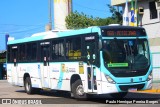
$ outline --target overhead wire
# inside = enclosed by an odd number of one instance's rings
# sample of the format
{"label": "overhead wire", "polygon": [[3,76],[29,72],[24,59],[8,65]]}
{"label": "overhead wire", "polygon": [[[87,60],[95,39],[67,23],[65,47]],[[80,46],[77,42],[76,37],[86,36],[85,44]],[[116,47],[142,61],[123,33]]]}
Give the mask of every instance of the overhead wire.
{"label": "overhead wire", "polygon": [[38,29],[43,27],[45,26],[38,26],[40,27],[28,28],[22,28],[25,30],[20,30],[10,31],[0,32],[0,34],[4,34],[9,33],[10,34],[21,33],[33,30]]}
{"label": "overhead wire", "polygon": [[25,25],[21,24],[23,25],[19,24],[2,24],[4,23],[0,24],[0,26],[41,26],[45,24],[32,25]]}

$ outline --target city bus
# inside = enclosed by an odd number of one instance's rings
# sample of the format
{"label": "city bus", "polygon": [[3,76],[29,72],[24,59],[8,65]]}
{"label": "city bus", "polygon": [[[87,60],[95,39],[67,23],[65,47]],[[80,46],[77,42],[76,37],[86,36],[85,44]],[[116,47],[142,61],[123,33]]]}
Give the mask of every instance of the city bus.
{"label": "city bus", "polygon": [[151,56],[149,46],[148,38],[145,29],[141,27],[119,26],[113,25],[115,26],[97,26],[81,29],[76,30],[60,31],[51,31],[40,33],[35,34],[27,38],[8,41],[7,50],[7,76],[8,82],[13,85],[20,86],[24,86],[25,90],[27,94],[32,94],[39,91],[43,89],[52,90],[60,90],[70,92],[72,97],[79,99],[83,99],[87,98],[89,94],[94,94],[98,95],[105,94],[110,94],[113,98],[125,97],[128,92],[131,92],[141,90],[151,89],[152,85],[152,69]]}

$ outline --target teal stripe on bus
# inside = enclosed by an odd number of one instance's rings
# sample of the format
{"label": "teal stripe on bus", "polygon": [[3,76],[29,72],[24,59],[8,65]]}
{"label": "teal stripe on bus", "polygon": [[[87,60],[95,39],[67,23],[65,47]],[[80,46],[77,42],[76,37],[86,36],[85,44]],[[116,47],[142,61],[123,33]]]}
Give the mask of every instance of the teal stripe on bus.
{"label": "teal stripe on bus", "polygon": [[[70,36],[84,34],[91,33],[95,33],[96,32],[100,34],[100,28],[98,27],[91,27],[89,28],[77,30],[74,30],[62,32],[57,32],[58,37],[55,38],[57,38]],[[29,42],[41,40],[44,40],[47,35],[48,37],[48,34],[43,34],[43,35],[32,37],[25,38],[21,39],[14,40],[12,41],[8,41],[8,45],[11,44],[15,44]]]}
{"label": "teal stripe on bus", "polygon": [[62,64],[64,63],[61,63],[60,73],[59,78],[59,80],[57,86],[58,89],[61,89],[62,85],[62,84],[63,80],[62,82],[64,76],[64,72],[62,70]]}
{"label": "teal stripe on bus", "polygon": [[42,39],[47,35],[43,35],[41,36],[29,37],[27,38],[14,40],[13,41],[9,41],[8,44],[15,44],[28,42],[40,40],[44,40]]}
{"label": "teal stripe on bus", "polygon": [[[69,31],[65,32],[59,32],[57,33],[59,37],[63,37],[77,35],[90,33],[99,32],[95,30],[93,31],[92,29],[94,28],[85,28],[87,29],[74,30]],[[98,28],[98,27],[97,26],[97,28]]]}

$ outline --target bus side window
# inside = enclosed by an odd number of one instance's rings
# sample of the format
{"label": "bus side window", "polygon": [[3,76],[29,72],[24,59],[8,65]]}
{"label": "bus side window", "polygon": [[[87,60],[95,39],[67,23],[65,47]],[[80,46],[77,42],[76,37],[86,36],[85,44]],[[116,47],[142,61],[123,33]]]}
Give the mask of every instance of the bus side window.
{"label": "bus side window", "polygon": [[7,53],[7,62],[11,62],[11,56],[10,58],[11,53],[10,48],[12,46],[8,46]]}
{"label": "bus side window", "polygon": [[10,55],[11,59],[11,62],[17,62],[18,61],[17,57],[18,59],[18,53],[19,55],[18,50],[18,46],[16,44],[15,46],[11,46],[11,57]]}
{"label": "bus side window", "polygon": [[31,44],[27,44],[27,53],[26,51],[27,55],[26,56],[28,61],[32,61],[36,60],[37,56],[37,43],[29,43]]}
{"label": "bus side window", "polygon": [[26,59],[25,44],[22,44],[18,47],[20,47],[19,50],[19,54],[20,52],[19,57],[19,61],[25,61]]}
{"label": "bus side window", "polygon": [[33,43],[32,46],[32,52],[31,56],[32,60],[36,60],[37,58],[37,43]]}
{"label": "bus side window", "polygon": [[81,38],[79,37],[76,37],[72,38],[66,39],[66,46],[65,44],[66,48],[65,46],[66,52],[66,59],[69,60],[77,60],[81,59]]}
{"label": "bus side window", "polygon": [[64,58],[64,41],[62,40],[56,40],[52,42],[52,60],[63,60]]}
{"label": "bus side window", "polygon": [[30,61],[31,59],[31,46],[32,48],[31,44],[27,44],[27,60]]}

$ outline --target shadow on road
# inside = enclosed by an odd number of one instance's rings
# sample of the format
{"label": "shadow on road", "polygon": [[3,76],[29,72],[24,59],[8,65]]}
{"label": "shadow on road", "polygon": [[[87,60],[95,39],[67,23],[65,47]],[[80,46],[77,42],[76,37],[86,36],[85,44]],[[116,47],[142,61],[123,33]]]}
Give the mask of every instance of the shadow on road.
{"label": "shadow on road", "polygon": [[[140,101],[145,100],[154,101],[158,101],[160,98],[160,94],[156,93],[128,93],[126,97],[122,99],[120,99],[112,98],[109,94],[99,95],[89,95],[89,98],[85,101],[81,101],[74,99],[70,97],[70,93],[65,91],[42,91],[38,94],[34,94],[34,95],[49,96],[49,98],[47,98],[47,100],[50,104],[52,101],[52,104],[63,104],[61,103],[66,104],[95,104],[100,103],[105,104],[106,102],[106,100],[113,101],[113,100],[130,101],[136,100]],[[18,90],[15,92],[24,93],[26,92],[23,90]]]}

